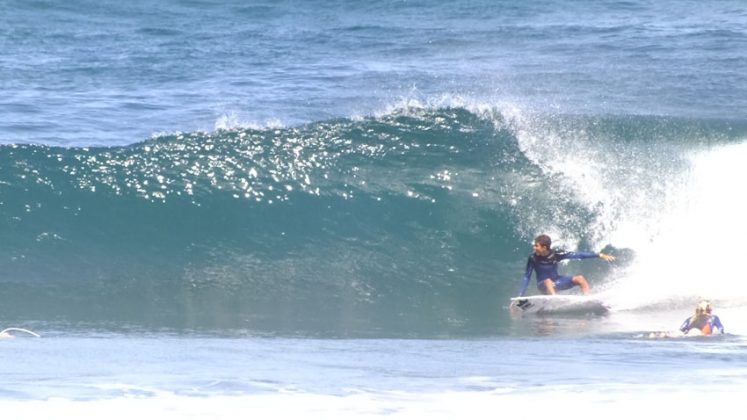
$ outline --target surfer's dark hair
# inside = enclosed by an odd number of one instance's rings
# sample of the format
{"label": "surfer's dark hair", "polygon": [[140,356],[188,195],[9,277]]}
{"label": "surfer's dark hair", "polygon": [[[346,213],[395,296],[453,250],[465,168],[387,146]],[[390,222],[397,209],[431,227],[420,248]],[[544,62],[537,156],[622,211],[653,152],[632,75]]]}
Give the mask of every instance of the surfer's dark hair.
{"label": "surfer's dark hair", "polygon": [[550,249],[551,245],[551,239],[548,235],[544,234],[542,234],[536,237],[534,242],[548,249]]}

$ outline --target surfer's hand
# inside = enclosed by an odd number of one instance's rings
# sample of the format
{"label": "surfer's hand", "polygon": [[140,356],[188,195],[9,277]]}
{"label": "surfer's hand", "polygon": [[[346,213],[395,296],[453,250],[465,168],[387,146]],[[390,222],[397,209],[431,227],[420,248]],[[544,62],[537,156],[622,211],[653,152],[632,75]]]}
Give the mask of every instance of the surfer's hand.
{"label": "surfer's hand", "polygon": [[615,260],[615,257],[611,255],[605,254],[600,252],[598,257],[606,261],[610,262]]}

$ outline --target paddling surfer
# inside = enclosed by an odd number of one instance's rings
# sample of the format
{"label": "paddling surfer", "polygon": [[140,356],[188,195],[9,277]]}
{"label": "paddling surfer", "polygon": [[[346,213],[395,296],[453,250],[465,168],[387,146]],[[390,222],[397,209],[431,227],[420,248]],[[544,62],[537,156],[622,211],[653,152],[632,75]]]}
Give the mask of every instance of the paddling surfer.
{"label": "paddling surfer", "polygon": [[688,335],[692,334],[694,332],[698,335],[710,335],[716,333],[724,334],[724,328],[718,316],[712,313],[712,307],[710,301],[704,300],[697,304],[695,311],[693,316],[687,318],[682,324],[679,329],[683,334]]}

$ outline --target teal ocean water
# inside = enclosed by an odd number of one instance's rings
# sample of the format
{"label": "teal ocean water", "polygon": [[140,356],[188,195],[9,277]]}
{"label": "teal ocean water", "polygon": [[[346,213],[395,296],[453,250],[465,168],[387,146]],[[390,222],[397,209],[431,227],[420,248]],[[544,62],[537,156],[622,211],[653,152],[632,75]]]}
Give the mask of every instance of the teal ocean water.
{"label": "teal ocean water", "polygon": [[[2,284],[10,297],[1,309],[4,318],[124,323],[151,327],[247,329],[267,334],[282,333],[355,337],[420,337],[504,333],[511,323],[500,309],[517,291],[532,238],[539,232],[550,232],[560,246],[609,251],[621,257],[615,264],[588,262],[567,269],[583,269],[595,288],[617,290],[610,298],[632,298],[629,288],[642,278],[654,277],[658,282],[627,307],[712,294],[714,298],[745,298],[734,285],[713,283],[703,290],[698,269],[721,275],[718,259],[681,264],[660,263],[672,249],[667,241],[678,241],[681,227],[701,241],[725,242],[735,232],[727,226],[699,233],[700,225],[716,224],[741,198],[731,193],[729,172],[722,174],[721,159],[739,159],[747,149],[739,142],[747,131],[738,121],[696,121],[680,118],[507,116],[495,110],[408,107],[377,117],[332,120],[288,128],[218,130],[214,132],[164,135],[128,146],[75,147],[17,144],[2,146],[0,183],[3,249]],[[705,210],[692,203],[692,189],[703,181],[706,189],[726,187]],[[698,255],[708,255],[712,247],[692,243]],[[717,168],[702,167],[715,158]],[[665,294],[653,296],[659,285]]]}
{"label": "teal ocean water", "polygon": [[[522,411],[540,396],[570,409],[588,401],[581,418],[630,400],[665,410],[684,398],[709,397],[730,413],[747,378],[743,371],[747,292],[737,260],[740,238],[744,237],[742,170],[747,154],[747,9],[741,2],[646,1],[432,2],[394,1],[225,2],[168,0],[163,2],[9,1],[0,5],[0,327],[28,327],[43,337],[0,340],[0,351],[11,370],[0,382],[2,406],[28,418],[43,418],[60,411],[79,415],[191,417],[237,418],[237,412],[308,417],[486,417],[495,410],[529,418],[550,412]],[[611,252],[618,260],[570,262],[562,270],[583,273],[612,310],[607,316],[509,317],[507,300],[517,293],[533,237],[548,232],[560,248]],[[701,297],[711,299],[729,334],[715,339],[648,340],[647,332],[675,329]]]}

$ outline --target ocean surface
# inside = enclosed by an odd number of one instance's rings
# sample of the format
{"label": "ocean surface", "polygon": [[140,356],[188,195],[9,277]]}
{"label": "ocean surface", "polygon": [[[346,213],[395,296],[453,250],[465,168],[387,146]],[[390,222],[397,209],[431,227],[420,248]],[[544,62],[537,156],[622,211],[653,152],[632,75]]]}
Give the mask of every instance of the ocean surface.
{"label": "ocean surface", "polygon": [[[0,410],[13,418],[45,419],[58,415],[131,419],[142,415],[160,418],[539,418],[565,413],[580,418],[626,418],[643,413],[691,418],[735,413],[747,381],[747,283],[738,267],[747,231],[743,166],[747,163],[747,4],[741,1],[264,1],[2,1],[0,7],[0,326],[30,329],[42,337],[13,330],[14,339],[0,339]],[[609,252],[617,261],[572,261],[562,271],[583,274],[612,311],[606,315],[509,316],[508,300],[517,293],[534,236],[547,232],[559,248]],[[702,297],[711,300],[727,331],[723,337],[649,340],[649,332],[676,329]]]}

